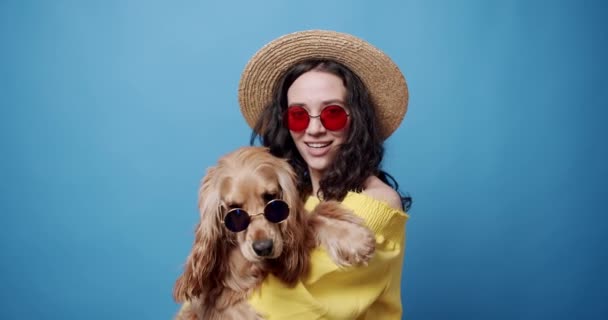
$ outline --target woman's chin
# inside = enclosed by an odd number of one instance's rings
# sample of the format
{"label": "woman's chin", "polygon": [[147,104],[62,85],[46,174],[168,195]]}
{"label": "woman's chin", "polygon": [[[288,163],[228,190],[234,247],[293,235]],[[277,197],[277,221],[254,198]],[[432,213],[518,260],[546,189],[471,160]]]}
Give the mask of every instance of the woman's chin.
{"label": "woman's chin", "polygon": [[310,159],[305,159],[308,165],[309,170],[312,172],[321,173],[325,171],[329,166],[329,160],[325,158],[311,158],[313,159],[308,158]]}

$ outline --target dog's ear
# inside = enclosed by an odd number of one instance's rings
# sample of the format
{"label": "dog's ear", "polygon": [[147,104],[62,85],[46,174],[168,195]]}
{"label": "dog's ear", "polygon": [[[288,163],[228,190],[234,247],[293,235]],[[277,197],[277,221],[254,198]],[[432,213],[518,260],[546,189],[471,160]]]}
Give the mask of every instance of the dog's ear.
{"label": "dog's ear", "polygon": [[307,228],[307,215],[303,207],[295,182],[296,176],[291,166],[285,161],[280,159],[275,166],[282,191],[283,200],[287,202],[290,208],[290,214],[287,220],[280,226],[283,233],[284,249],[280,257],[274,261],[272,268],[272,273],[287,284],[294,285],[298,279],[308,271],[310,249],[314,246],[313,237],[309,228]]}
{"label": "dog's ear", "polygon": [[221,279],[221,275],[223,268],[223,260],[227,253],[227,249],[224,241],[221,241],[224,232],[221,224],[221,205],[218,187],[218,181],[220,173],[219,167],[212,167],[207,170],[207,173],[202,182],[199,191],[199,201],[200,221],[196,228],[194,244],[185,264],[183,273],[177,280],[174,287],[173,295],[175,300],[179,302],[195,297],[200,296],[203,291],[208,291],[214,287],[215,279]]}

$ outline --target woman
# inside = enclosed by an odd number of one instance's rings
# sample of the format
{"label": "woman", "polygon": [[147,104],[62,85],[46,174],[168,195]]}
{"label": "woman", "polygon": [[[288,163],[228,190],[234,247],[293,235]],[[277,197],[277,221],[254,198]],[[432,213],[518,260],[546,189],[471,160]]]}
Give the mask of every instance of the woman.
{"label": "woman", "polygon": [[249,62],[242,75],[239,90],[239,100],[244,117],[253,129],[251,144],[258,140],[275,155],[289,160],[298,175],[300,192],[309,210],[323,200],[336,199],[364,219],[367,225],[376,235],[376,254],[368,266],[339,270],[321,248],[312,252],[311,272],[294,287],[287,287],[270,275],[259,290],[250,298],[250,302],[258,312],[268,319],[401,319],[402,308],[400,290],[401,275],[405,242],[405,226],[408,216],[405,212],[411,202],[410,197],[401,197],[391,182],[390,176],[380,169],[383,152],[383,141],[396,130],[407,110],[408,92],[404,77],[390,58],[367,42],[347,34],[329,31],[314,30],[293,33],[279,38],[264,46]]}

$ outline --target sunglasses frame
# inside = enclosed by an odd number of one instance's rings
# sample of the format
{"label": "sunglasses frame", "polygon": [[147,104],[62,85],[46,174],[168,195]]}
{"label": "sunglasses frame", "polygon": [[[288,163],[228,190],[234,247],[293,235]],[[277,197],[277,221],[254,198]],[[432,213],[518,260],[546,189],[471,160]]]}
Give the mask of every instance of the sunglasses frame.
{"label": "sunglasses frame", "polygon": [[[348,118],[350,115],[344,107],[336,104],[332,104],[327,106],[322,109],[319,115],[313,116],[309,113],[307,109],[303,107],[298,105],[290,106],[285,110],[284,114],[284,124],[290,131],[299,132],[305,131],[310,125],[311,118],[318,118],[322,125],[326,130],[333,131],[339,131],[343,129],[347,126],[348,122]],[[341,109],[346,116],[346,121],[344,125],[340,128],[334,129],[330,129],[326,126],[322,117],[323,112],[331,107],[337,107]],[[301,130],[292,130],[289,126],[289,112],[290,108],[299,108],[305,111],[308,116],[306,127]]]}
{"label": "sunglasses frame", "polygon": [[[290,214],[290,208],[286,201],[279,199],[274,199],[267,202],[264,207],[264,212],[261,213],[251,214],[242,208],[232,208],[227,211],[224,215],[222,222],[228,231],[235,233],[238,233],[247,230],[251,222],[253,217],[263,215],[266,220],[272,223],[278,224],[282,223],[287,220]],[[231,230],[226,224],[226,219],[230,213],[237,210],[240,210],[248,216],[248,221],[246,226],[242,230],[236,231]],[[287,208],[287,213],[284,219],[277,222],[273,222],[269,220],[266,216],[266,209],[270,204],[275,202],[280,202],[284,203]]]}

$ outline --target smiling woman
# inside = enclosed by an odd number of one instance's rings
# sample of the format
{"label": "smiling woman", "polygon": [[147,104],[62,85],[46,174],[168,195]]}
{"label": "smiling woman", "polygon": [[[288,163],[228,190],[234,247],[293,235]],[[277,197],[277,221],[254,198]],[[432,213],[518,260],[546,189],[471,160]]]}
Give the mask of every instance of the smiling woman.
{"label": "smiling woman", "polygon": [[345,269],[337,268],[320,248],[311,253],[311,271],[294,286],[287,286],[271,275],[249,300],[254,308],[267,319],[401,319],[402,311],[400,286],[405,240],[405,226],[408,216],[405,212],[411,204],[411,198],[401,196],[393,179],[380,168],[384,152],[383,142],[399,125],[407,110],[408,92],[404,77],[390,58],[367,42],[350,35],[331,31],[314,30],[293,33],[279,38],[266,45],[249,61],[241,78],[239,97],[243,114],[253,129],[251,144],[258,140],[276,156],[286,158],[293,167],[298,177],[298,189],[309,210],[322,201],[337,200],[361,217],[376,236],[376,254],[367,266]]}
{"label": "smiling woman", "polygon": [[[318,183],[326,169],[329,167],[348,134],[348,119],[343,100],[347,91],[339,77],[331,73],[322,71],[325,65],[321,64],[314,69],[301,75],[291,86],[288,91],[287,127],[290,131],[291,136],[300,154],[308,165],[309,173],[312,177],[313,187],[313,194],[317,193],[319,189]],[[318,116],[310,116],[311,113]]]}

